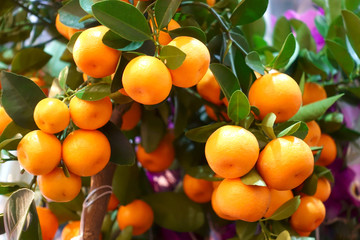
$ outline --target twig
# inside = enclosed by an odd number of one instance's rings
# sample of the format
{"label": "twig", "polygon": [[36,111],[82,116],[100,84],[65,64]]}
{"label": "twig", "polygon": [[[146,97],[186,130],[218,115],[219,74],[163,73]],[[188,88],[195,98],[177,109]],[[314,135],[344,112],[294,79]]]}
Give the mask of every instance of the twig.
{"label": "twig", "polygon": [[50,20],[39,15],[39,13],[35,12],[27,7],[21,3],[15,0],[12,0],[13,2],[27,12],[35,16],[39,19],[45,23],[49,25],[53,23]]}

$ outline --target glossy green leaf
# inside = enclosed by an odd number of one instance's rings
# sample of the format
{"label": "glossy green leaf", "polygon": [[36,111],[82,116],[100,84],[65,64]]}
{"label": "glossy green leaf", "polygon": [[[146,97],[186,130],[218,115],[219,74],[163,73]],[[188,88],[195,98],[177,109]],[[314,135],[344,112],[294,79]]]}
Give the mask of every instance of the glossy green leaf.
{"label": "glossy green leaf", "polygon": [[210,69],[215,77],[215,78],[219,84],[222,91],[227,99],[229,101],[232,95],[236,90],[240,90],[240,86],[239,81],[234,74],[229,68],[224,65],[217,63],[214,63],[210,64]]}
{"label": "glossy green leaf", "polygon": [[312,174],[311,176],[307,178],[304,182],[303,187],[301,191],[302,192],[306,194],[311,196],[315,194],[317,187],[318,178],[316,174]]}
{"label": "glossy green leaf", "polygon": [[338,112],[331,112],[333,113],[328,113],[321,118],[320,122],[321,128],[325,131],[323,132],[332,133],[339,130],[343,125],[344,120],[344,116],[342,113]]}
{"label": "glossy green leaf", "polygon": [[317,15],[315,18],[315,25],[321,35],[321,36],[325,38],[327,35],[329,28],[328,23],[327,25],[326,19],[325,17],[321,15]]}
{"label": "glossy green leaf", "polygon": [[200,28],[193,26],[186,26],[179,28],[169,31],[169,33],[172,39],[173,39],[179,36],[186,36],[193,37],[199,40],[205,44],[207,43],[207,40],[206,35]]}
{"label": "glossy green leaf", "polygon": [[277,125],[274,129],[275,135],[276,133],[277,137],[288,136],[294,136],[298,138],[303,139],[307,136],[308,132],[308,129],[307,124],[301,121],[286,121],[288,122],[281,123]]}
{"label": "glossy green leaf", "polygon": [[275,69],[280,69],[285,67],[288,63],[291,58],[295,52],[296,46],[296,42],[295,38],[291,32],[287,37],[284,43],[281,48],[278,56],[273,60],[272,67]]}
{"label": "glossy green leaf", "polygon": [[50,59],[52,57],[41,49],[37,48],[27,48],[20,51],[15,55],[11,64],[11,71],[15,73],[23,74],[32,71],[38,70],[41,69]]}
{"label": "glossy green leaf", "polygon": [[266,219],[277,220],[277,221],[282,220],[288,218],[295,212],[300,204],[300,196],[297,196],[291,199],[286,202],[276,210],[272,216]]}
{"label": "glossy green leaf", "polygon": [[295,19],[291,19],[290,22],[293,28],[295,29],[296,33],[296,39],[299,44],[301,49],[308,49],[309,51],[316,52],[316,44],[313,38],[309,29],[305,23],[299,20]]}
{"label": "glossy green leaf", "polygon": [[208,180],[209,181],[218,181],[223,179],[221,178],[215,177],[215,174],[213,170],[207,165],[200,165],[202,166],[198,166],[192,167],[186,170],[186,173],[195,178]]}
{"label": "glossy green leaf", "polygon": [[291,238],[290,233],[286,230],[285,230],[279,234],[276,239],[277,240],[291,240]]}
{"label": "glossy green leaf", "polygon": [[347,10],[355,12],[358,8],[360,4],[360,1],[358,0],[346,0],[344,1],[345,7]]}
{"label": "glossy green leaf", "polygon": [[217,122],[212,124],[203,126],[197,128],[191,129],[185,133],[186,137],[195,142],[200,142],[205,143],[212,133],[222,126],[226,125],[226,123],[224,122]]}
{"label": "glossy green leaf", "polygon": [[35,201],[36,200],[33,200],[31,205],[30,206],[28,214],[29,217],[30,215],[30,222],[27,218],[27,221],[24,226],[25,227],[22,232],[20,240],[34,239],[41,239],[42,234],[41,231],[39,219],[37,212]]}
{"label": "glossy green leaf", "polygon": [[276,137],[273,127],[276,119],[276,115],[274,113],[270,113],[266,115],[262,121],[261,126],[262,129],[265,133],[270,139],[275,139]]}
{"label": "glossy green leaf", "polygon": [[254,236],[257,229],[258,223],[256,222],[248,222],[239,220],[237,221],[236,222],[236,233],[239,239],[242,240],[253,240],[253,236]]}
{"label": "glossy green leaf", "polygon": [[82,208],[82,204],[85,198],[84,193],[80,192],[77,197],[69,202],[49,202],[48,205],[49,209],[54,213],[57,218],[59,222],[59,224],[64,223],[69,221],[73,221],[80,220],[80,215]]}
{"label": "glossy green leaf", "polygon": [[73,49],[76,41],[79,36],[82,32],[79,31],[79,32],[74,33],[71,37],[68,43],[67,44],[67,48],[70,53],[73,53]]}
{"label": "glossy green leaf", "polygon": [[176,69],[181,66],[184,61],[186,57],[186,54],[178,48],[174,46],[167,45],[167,46],[162,47],[161,49],[159,58],[163,61],[168,68],[173,70]]}
{"label": "glossy green leaf", "polygon": [[340,95],[333,96],[326,99],[309,104],[301,107],[297,113],[289,120],[298,121],[308,122],[314,120],[315,120],[324,114],[328,108],[344,95],[345,94],[338,94]]}
{"label": "glossy green leaf", "polygon": [[327,78],[328,74],[327,72],[328,68],[325,63],[324,61],[324,57],[307,50],[308,49],[302,49],[300,53],[300,62],[304,72],[309,73],[313,75],[320,75],[323,79]]}
{"label": "glossy green leaf", "polygon": [[[2,195],[6,195],[11,193],[21,188],[22,187],[16,184],[8,183],[3,184],[5,183],[0,183],[0,194]],[[0,227],[1,229],[1,224]]]}
{"label": "glossy green leaf", "polygon": [[247,185],[262,186],[267,186],[265,182],[255,168],[248,173],[244,176],[241,177],[241,181],[245,184]]}
{"label": "glossy green leaf", "polygon": [[4,108],[7,113],[13,120],[16,124],[24,128],[31,129],[37,129],[36,125],[33,119],[33,112],[35,107],[40,100],[46,97],[42,90],[31,80],[22,76],[12,73],[3,71],[1,74],[1,83],[3,91],[2,96],[2,104]]}
{"label": "glossy green leaf", "polygon": [[155,6],[155,14],[156,22],[158,26],[158,29],[161,29],[168,25],[168,24],[176,12],[180,5],[181,1],[182,0],[174,0],[170,1],[166,0],[157,0]]}
{"label": "glossy green leaf", "polygon": [[85,87],[81,89],[75,94],[78,98],[89,101],[96,101],[104,98],[110,95],[111,91],[110,90],[111,87],[110,84],[104,83],[96,83],[94,84],[88,85]]}
{"label": "glossy green leaf", "polygon": [[330,40],[326,40],[326,44],[331,53],[334,57],[334,58],[346,74],[349,76],[353,70],[355,65],[354,61],[349,53],[347,49],[342,46],[334,41]]}
{"label": "glossy green leaf", "polygon": [[247,52],[251,51],[248,43],[246,39],[243,35],[239,33],[234,31],[230,31],[231,40],[235,43],[232,45],[239,49],[242,53],[243,55],[243,50],[245,50]]}
{"label": "glossy green leaf", "polygon": [[143,45],[144,42],[142,41],[130,41],[123,38],[117,34],[111,31],[108,31],[104,36],[102,40],[104,44],[112,48],[117,49],[121,51],[133,51],[139,48]]}
{"label": "glossy green leaf", "polygon": [[142,122],[140,130],[141,134],[141,144],[144,148],[146,152],[151,152],[155,150],[165,134],[166,130],[166,128],[165,124],[159,115],[158,116],[155,110],[152,111],[144,111],[142,117]]}
{"label": "glossy green leaf", "polygon": [[121,165],[133,165],[135,162],[135,152],[132,146],[129,142],[129,141],[121,131],[121,130],[112,123],[108,122],[106,125],[101,128],[100,129],[101,133],[102,131],[108,139],[110,143],[111,149],[111,154],[110,161],[116,164]]}
{"label": "glossy green leaf", "polygon": [[142,41],[152,39],[149,26],[144,16],[137,8],[130,4],[120,1],[103,1],[97,3],[92,6],[93,13],[96,19],[102,24],[108,27],[108,28],[122,37],[130,41]]}
{"label": "glossy green leaf", "polygon": [[60,21],[67,26],[78,29],[82,29],[91,27],[96,26],[96,20],[94,19],[88,19],[84,21],[79,21],[88,14],[80,5],[80,4],[79,0],[69,0],[71,1],[67,1],[65,5],[59,9]]}
{"label": "glossy green leaf", "polygon": [[315,165],[314,168],[314,173],[319,177],[317,178],[324,177],[328,180],[333,183],[335,180],[333,175],[330,169],[327,168],[322,166]]}
{"label": "glossy green leaf", "polygon": [[264,17],[262,17],[257,20],[251,23],[247,24],[241,26],[242,33],[246,38],[252,47],[259,46],[255,43],[257,42],[257,38],[262,40],[266,42],[263,38],[264,38],[266,30],[266,25]]}
{"label": "glossy green leaf", "polygon": [[244,119],[249,115],[250,111],[250,104],[248,99],[245,94],[241,91],[240,90],[236,90],[232,95],[229,102],[228,109],[228,115],[230,119],[237,123],[238,122]]}
{"label": "glossy green leaf", "polygon": [[19,140],[23,137],[20,134],[18,135],[16,135],[11,138],[9,138],[5,140],[3,140],[0,144],[0,150],[4,149],[5,148],[10,144],[16,141],[19,142],[16,140]]}
{"label": "glossy green leaf", "polygon": [[133,227],[132,226],[128,226],[126,227],[122,230],[120,234],[116,239],[117,240],[131,240],[132,238]]}
{"label": "glossy green leaf", "polygon": [[262,75],[266,74],[265,73],[265,68],[261,61],[259,54],[257,52],[253,51],[248,54],[245,59],[246,63],[250,68],[259,73]]}
{"label": "glossy green leaf", "polygon": [[303,95],[304,91],[305,83],[306,82],[305,79],[305,73],[303,73],[300,80],[299,85],[301,91],[301,95]]}
{"label": "glossy green leaf", "polygon": [[119,201],[121,205],[125,205],[129,203],[135,199],[139,194],[140,190],[138,185],[139,179],[139,172],[140,172],[138,167],[135,163],[133,166],[122,166],[118,165],[115,171],[112,184],[113,190],[113,192]]}
{"label": "glossy green leaf", "polygon": [[273,44],[275,48],[279,50],[281,49],[283,44],[288,36],[292,31],[291,30],[291,26],[288,20],[283,16],[281,16],[277,21],[274,28],[273,39]]}
{"label": "glossy green leaf", "polygon": [[267,8],[268,4],[268,0],[242,0],[238,5],[232,14],[230,18],[230,22],[231,21],[233,25],[242,25],[250,23],[262,17],[264,14]]}
{"label": "glossy green leaf", "polygon": [[[65,67],[68,69],[64,69],[62,73],[63,74],[61,80],[62,81],[64,81],[66,86],[68,86],[70,89],[75,90],[82,84],[84,83],[83,74],[77,71],[77,67],[74,65],[70,65],[70,67]],[[65,84],[62,82],[61,82],[61,86]]]}
{"label": "glossy green leaf", "polygon": [[205,220],[205,215],[201,206],[201,205],[196,203],[189,199],[186,195],[181,193],[167,192],[161,192],[144,197],[144,199],[152,208],[154,212],[155,223],[164,228],[175,231],[180,232],[192,232],[200,228],[204,224]]}
{"label": "glossy green leaf", "polygon": [[277,137],[281,137],[289,135],[291,135],[297,131],[300,127],[301,125],[301,121],[299,121],[295,123],[285,129],[278,134]]}
{"label": "glossy green leaf", "polygon": [[[10,150],[15,150],[17,149],[17,145],[19,141],[20,140],[14,140],[16,139],[18,135],[25,136],[31,130],[23,128],[22,128],[12,121],[12,122],[8,124],[2,133],[0,137],[0,140],[1,144],[6,141],[8,141],[8,143],[4,144],[3,149]],[[12,139],[10,142],[7,140]]]}
{"label": "glossy green leaf", "polygon": [[243,55],[240,51],[241,50],[237,50],[236,49],[234,62],[236,62],[235,67],[236,75],[240,82],[241,90],[246,94],[248,93],[250,86],[252,83],[256,78],[252,69],[247,65],[245,61],[245,57]]}

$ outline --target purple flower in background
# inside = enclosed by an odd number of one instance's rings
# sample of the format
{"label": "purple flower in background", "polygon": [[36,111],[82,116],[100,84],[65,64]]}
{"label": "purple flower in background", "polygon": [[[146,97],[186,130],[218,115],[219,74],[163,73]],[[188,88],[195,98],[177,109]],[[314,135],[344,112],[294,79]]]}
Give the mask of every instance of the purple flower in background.
{"label": "purple flower in background", "polygon": [[313,37],[317,46],[318,51],[322,49],[325,43],[325,41],[317,29],[315,25],[315,17],[319,15],[324,15],[324,13],[322,9],[310,9],[302,13],[298,13],[293,10],[289,10],[285,12],[284,16],[289,20],[292,19],[296,19],[300,20],[306,24],[310,30]]}
{"label": "purple flower in background", "polygon": [[178,183],[180,180],[180,171],[178,170],[167,170],[158,173],[146,171],[146,174],[149,181],[155,192],[172,191]]}

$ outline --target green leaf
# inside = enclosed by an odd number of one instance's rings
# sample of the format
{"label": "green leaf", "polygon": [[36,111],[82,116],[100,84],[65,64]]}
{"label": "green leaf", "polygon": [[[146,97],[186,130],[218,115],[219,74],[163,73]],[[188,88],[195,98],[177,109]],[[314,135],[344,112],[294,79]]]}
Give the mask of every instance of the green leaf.
{"label": "green leaf", "polygon": [[35,107],[40,100],[46,97],[42,90],[31,80],[22,76],[12,73],[3,71],[1,77],[1,83],[3,91],[2,96],[2,103],[4,108],[7,113],[13,120],[16,124],[24,128],[31,129],[37,129],[36,125],[33,118],[33,112]]}
{"label": "green leaf", "polygon": [[169,33],[172,39],[173,39],[179,36],[187,36],[195,38],[199,40],[205,44],[207,43],[207,40],[206,35],[201,29],[194,26],[186,26],[179,28],[169,31]]}
{"label": "green leaf", "polygon": [[82,32],[80,31],[75,33],[71,36],[71,37],[69,41],[66,46],[69,52],[72,53],[73,53],[73,48],[76,41],[79,36]]}
{"label": "green leaf", "polygon": [[305,83],[305,73],[302,73],[301,80],[300,78],[299,86],[301,91],[301,95],[303,95],[304,91]]}
{"label": "green leaf", "polygon": [[69,0],[65,5],[59,9],[60,21],[67,26],[78,29],[82,29],[91,27],[96,26],[96,20],[94,19],[88,19],[84,21],[79,21],[82,19],[86,16],[88,15],[86,11],[84,11],[82,7],[80,5],[79,0]]}
{"label": "green leaf", "polygon": [[149,26],[147,21],[144,16],[137,8],[130,4],[120,1],[104,1],[96,3],[92,7],[93,13],[96,19],[102,24],[108,27],[108,28],[122,37],[130,41],[142,41],[147,40],[152,38]]}
{"label": "green leaf", "polygon": [[151,111],[144,111],[142,117],[142,122],[140,130],[141,134],[141,144],[144,148],[146,152],[152,152],[155,150],[165,134],[166,130],[166,127],[161,117],[157,115],[155,110]]}
{"label": "green leaf", "polygon": [[51,56],[42,50],[38,48],[27,48],[20,51],[15,55],[11,64],[11,71],[15,73],[23,74],[32,71],[38,70],[40,69],[50,60]]}
{"label": "green leaf", "polygon": [[186,173],[195,178],[208,180],[209,181],[218,181],[223,179],[221,178],[214,177],[215,175],[214,171],[207,165],[201,165],[203,166],[198,166],[192,167],[186,170]]}
{"label": "green leaf", "polygon": [[267,218],[268,219],[279,221],[290,217],[297,209],[300,204],[300,196],[297,196],[293,198],[284,203],[283,205],[279,207],[271,217]]}
{"label": "green leaf", "polygon": [[344,120],[344,116],[342,113],[338,112],[331,112],[333,113],[328,113],[321,118],[320,122],[321,128],[325,131],[323,132],[331,133],[339,130],[343,125]]}
{"label": "green leaf", "polygon": [[302,122],[300,121],[299,121],[295,123],[283,130],[277,135],[277,137],[281,137],[291,135],[297,131],[300,127]]}
{"label": "green leaf", "polygon": [[312,174],[311,176],[307,178],[304,182],[303,187],[301,191],[302,192],[306,194],[311,196],[315,194],[317,187],[318,178],[316,174]]}
{"label": "green leaf", "polygon": [[315,120],[324,114],[328,108],[332,105],[340,98],[345,94],[339,94],[326,99],[309,104],[301,107],[297,113],[289,120],[295,121],[299,121],[308,122],[314,120]]}
{"label": "green leaf", "polygon": [[256,170],[255,168],[245,175],[246,176],[241,177],[241,181],[245,184],[247,185],[262,186],[267,186],[265,182],[260,175]]}
{"label": "green leaf", "polygon": [[344,2],[345,4],[345,8],[348,10],[355,12],[359,6],[360,5],[360,1],[358,0],[345,0]]}
{"label": "green leaf", "polygon": [[81,89],[75,94],[78,98],[89,101],[96,101],[104,98],[110,95],[111,91],[110,92],[111,85],[107,83],[97,83],[89,85]]}
{"label": "green leaf", "polygon": [[108,31],[104,36],[102,40],[104,44],[112,48],[122,51],[133,51],[139,48],[143,45],[144,42],[142,41],[129,41],[123,38],[117,34],[112,31]]}
{"label": "green leaf", "polygon": [[4,221],[4,217],[2,212],[0,215],[0,234],[5,234]]}
{"label": "green leaf", "polygon": [[257,52],[253,51],[249,53],[248,54],[245,59],[247,65],[253,70],[257,72],[262,75],[266,74],[265,73],[265,68],[261,61],[260,57]]}
{"label": "green leaf", "polygon": [[236,222],[236,231],[237,235],[240,240],[253,240],[253,236],[255,235],[257,229],[258,223],[256,222],[248,222],[239,220],[237,221]]}
{"label": "green leaf", "polygon": [[170,1],[166,0],[158,0],[155,5],[155,14],[156,22],[158,26],[158,29],[161,29],[167,26],[179,7],[181,2],[181,0],[174,0]]}
{"label": "green leaf", "polygon": [[273,60],[272,67],[275,69],[280,69],[285,67],[295,52],[296,46],[296,42],[295,38],[291,32],[287,37],[283,45],[282,46],[278,56]]}
{"label": "green leaf", "polygon": [[203,126],[197,128],[191,129],[185,133],[185,136],[191,140],[195,142],[200,142],[205,143],[212,133],[222,126],[226,125],[226,123],[224,122],[217,122],[212,124]]}
{"label": "green leaf", "polygon": [[181,66],[184,61],[186,57],[186,54],[178,48],[174,46],[167,45],[167,46],[162,47],[161,49],[159,58],[163,61],[168,68],[173,70],[176,69]]}
{"label": "green leaf", "polygon": [[84,193],[80,192],[77,197],[69,202],[48,202],[49,209],[55,214],[60,224],[65,222],[72,221],[80,220],[80,214],[82,209],[82,205],[85,198]]}
{"label": "green leaf", "polygon": [[268,0],[242,0],[238,5],[232,14],[230,18],[230,22],[231,21],[233,25],[242,25],[250,23],[255,21],[263,16],[267,8],[268,4]]}
{"label": "green leaf", "polygon": [[110,143],[111,149],[111,154],[110,161],[116,164],[121,165],[133,165],[135,162],[135,153],[133,148],[129,141],[125,136],[120,130],[120,129],[110,122],[109,121],[106,125],[101,128],[100,129],[101,133],[102,131],[108,139]]}
{"label": "green leaf", "polygon": [[122,166],[118,165],[115,171],[112,183],[113,191],[119,201],[121,205],[125,205],[133,201],[138,196],[140,191],[139,188],[138,184],[139,180],[139,170],[138,166],[135,164],[132,166]]}
{"label": "green leaf", "polygon": [[276,137],[273,127],[276,119],[276,115],[274,113],[270,113],[266,115],[262,121],[261,126],[262,129],[265,133],[270,139],[275,139]]}
{"label": "green leaf", "polygon": [[349,77],[353,70],[355,65],[354,61],[349,53],[346,48],[345,48],[339,44],[334,41],[330,40],[326,40],[326,42],[327,46],[334,58],[343,70]]}
{"label": "green leaf", "polygon": [[291,238],[290,233],[286,230],[285,230],[279,234],[276,239],[277,240],[291,240]]}
{"label": "green leaf", "polygon": [[[17,125],[13,122],[12,122],[8,124],[2,133],[0,137],[0,140],[1,144],[6,141],[10,139],[17,138],[17,135],[20,134],[23,136],[25,136],[31,130],[23,128]],[[12,142],[4,145],[6,146],[3,146],[4,149],[9,150],[16,150],[19,141],[13,140],[15,141],[10,141]]]}
{"label": "green leaf", "polygon": [[288,122],[281,123],[276,126],[274,130],[274,131],[278,138],[279,137],[290,135],[288,136],[294,136],[298,138],[303,139],[307,136],[308,132],[308,129],[307,124],[301,121],[286,121]]}
{"label": "green leaf", "polygon": [[0,144],[0,150],[4,149],[6,147],[10,144],[14,142],[15,141],[19,140],[23,137],[19,134],[14,136],[11,138],[7,138],[9,139],[3,140]]}
{"label": "green leaf", "polygon": [[128,227],[124,227],[126,228],[122,230],[120,234],[116,239],[117,240],[131,240],[132,238],[133,227],[131,226],[126,226]]}
{"label": "green leaf", "polygon": [[333,181],[335,180],[333,175],[330,169],[327,168],[322,166],[315,165],[314,168],[314,172],[317,176],[318,178],[323,177],[324,177],[331,182],[335,182]]}
{"label": "green leaf", "polygon": [[234,74],[229,68],[224,65],[217,63],[214,63],[210,64],[210,69],[215,77],[215,78],[219,84],[222,91],[227,99],[229,101],[232,95],[236,90],[240,90],[240,86],[239,81]]}
{"label": "green leaf", "polygon": [[194,202],[187,198],[185,194],[180,193],[168,192],[161,192],[144,197],[144,199],[152,208],[154,212],[155,223],[164,228],[175,231],[180,232],[192,232],[200,228],[205,222],[205,215],[201,206],[201,205]]}
{"label": "green leaf", "polygon": [[228,115],[230,119],[237,123],[238,122],[243,119],[244,119],[249,115],[250,111],[250,104],[247,97],[246,96],[242,91],[238,90],[236,90],[232,95],[229,102],[228,109]]}
{"label": "green leaf", "polygon": [[[21,188],[22,188],[22,187],[16,184],[10,183],[4,183],[6,184],[1,183],[0,186],[0,195],[6,195],[11,193]],[[1,223],[0,226],[1,228]]]}
{"label": "green leaf", "polygon": [[252,83],[256,78],[252,69],[247,65],[245,61],[245,57],[243,55],[240,51],[241,50],[237,50],[236,49],[234,62],[236,62],[235,67],[236,75],[240,82],[241,90],[246,94],[248,93],[250,86]]}
{"label": "green leaf", "polygon": [[295,29],[296,33],[296,39],[299,44],[301,49],[308,49],[309,51],[316,52],[316,44],[313,38],[309,29],[305,23],[299,20],[295,19],[291,19],[290,22],[293,28]]}
{"label": "green leaf", "polygon": [[12,9],[16,6],[15,2],[14,2],[11,0],[4,0],[0,1],[0,16],[2,16],[7,13],[11,11],[12,11]]}
{"label": "green leaf", "polygon": [[82,84],[84,83],[83,74],[77,71],[76,66],[74,65],[70,65],[70,68],[68,65],[61,73],[61,79],[59,79],[61,84],[61,86],[68,86],[70,89],[75,90]]}
{"label": "green leaf", "polygon": [[21,235],[21,240],[32,239],[41,239],[42,237],[41,229],[36,207],[35,201],[33,200],[31,205],[30,206],[28,214],[29,215],[31,220],[26,222],[23,231]]}
{"label": "green leaf", "polygon": [[273,44],[275,48],[279,50],[281,49],[283,44],[288,37],[288,35],[292,32],[291,30],[291,26],[288,20],[283,16],[281,16],[277,21],[274,28],[273,39]]}

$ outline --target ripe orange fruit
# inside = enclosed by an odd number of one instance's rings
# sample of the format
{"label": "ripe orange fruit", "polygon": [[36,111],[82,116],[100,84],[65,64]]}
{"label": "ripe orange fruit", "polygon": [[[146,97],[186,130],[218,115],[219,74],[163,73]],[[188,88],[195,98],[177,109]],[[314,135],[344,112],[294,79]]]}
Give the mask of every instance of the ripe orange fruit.
{"label": "ripe orange fruit", "polygon": [[110,196],[109,203],[108,201],[107,211],[112,211],[116,209],[120,202],[119,201],[113,192]]}
{"label": "ripe orange fruit", "polygon": [[9,123],[13,121],[12,120],[6,112],[4,108],[2,107],[0,107],[0,134],[2,134],[2,133]]}
{"label": "ripe orange fruit", "polygon": [[80,221],[70,221],[63,229],[61,235],[61,240],[71,240],[72,238],[80,235]]}
{"label": "ripe orange fruit", "polygon": [[[211,199],[211,204],[213,209],[217,216],[219,216],[221,218],[231,221],[237,220],[237,218],[229,216],[223,213],[219,207],[217,201],[216,202],[217,195],[216,197],[217,192],[217,188],[214,188]],[[221,183],[220,181],[219,185]]]}
{"label": "ripe orange fruit", "polygon": [[317,145],[319,146],[323,146],[319,159],[314,163],[317,165],[323,166],[327,166],[330,164],[335,160],[337,155],[337,151],[336,144],[333,138],[327,134],[323,133],[322,135],[321,133],[320,139]]}
{"label": "ripe orange fruit", "polygon": [[154,57],[148,56],[138,56],[130,61],[124,70],[122,78],[124,90],[125,90],[129,97],[140,103],[148,105],[152,105],[157,104],[163,101],[167,98],[170,93],[172,86],[171,76],[169,71],[163,62],[158,59]]}
{"label": "ripe orange fruit", "polygon": [[170,135],[166,135],[161,141],[158,146],[153,152],[147,153],[144,148],[140,145],[138,145],[138,148],[136,154],[138,160],[144,168],[151,172],[160,172],[165,170],[169,168],[174,160],[175,154],[175,152],[173,144],[171,140],[170,139]]}
{"label": "ripe orange fruit", "polygon": [[298,186],[308,177],[312,174],[314,166],[314,158],[310,147],[302,140],[293,136],[287,136],[279,138],[273,140],[267,144],[260,154],[256,167],[258,171],[263,178],[269,188],[271,188],[282,191],[285,190],[290,190]]}
{"label": "ripe orange fruit", "polygon": [[217,115],[213,109],[214,108],[208,107],[210,106],[205,105],[205,110],[209,118],[215,121],[230,121],[230,120],[226,112],[222,111],[220,113],[219,118]]}
{"label": "ripe orange fruit", "polygon": [[42,237],[43,240],[52,240],[55,236],[57,230],[59,226],[58,220],[54,214],[52,213],[50,209],[43,207],[36,207],[40,225]]}
{"label": "ripe orange fruit", "polygon": [[306,82],[304,86],[303,96],[302,97],[303,105],[305,105],[318,101],[322,100],[327,98],[327,94],[324,88],[320,85],[316,83],[312,82]]}
{"label": "ripe orange fruit", "polygon": [[37,177],[39,187],[41,192],[44,197],[53,201],[60,202],[67,202],[73,200],[79,193],[81,189],[81,178],[73,173],[69,172],[70,176],[66,177],[64,173],[62,168],[56,167],[54,170],[47,174],[41,175]]}
{"label": "ripe orange fruit", "polygon": [[206,0],[207,4],[211,7],[215,5],[216,1],[217,0]]}
{"label": "ripe orange fruit", "polygon": [[263,119],[268,113],[274,113],[277,117],[275,122],[277,123],[286,121],[296,114],[301,106],[302,102],[301,90],[295,80],[289,76],[285,74],[281,73],[269,73],[256,80],[255,81],[250,88],[249,93],[249,101],[251,105],[257,107],[260,111],[259,119]]}
{"label": "ripe orange fruit", "polygon": [[330,182],[324,177],[322,177],[318,179],[316,192],[315,193],[313,196],[317,198],[323,202],[325,202],[329,197],[331,193],[331,187]]}
{"label": "ripe orange fruit", "polygon": [[239,126],[230,126],[229,125],[221,127],[211,134],[206,143],[205,148],[205,154],[208,164],[215,173],[224,178],[234,178],[243,176],[253,168],[258,158],[259,152],[259,145],[255,136],[246,129]]}
{"label": "ripe orange fruit", "polygon": [[317,146],[320,139],[321,134],[321,130],[318,124],[314,120],[312,121],[306,123],[306,124],[308,128],[308,133],[304,140],[309,146],[314,147],[312,146]]}
{"label": "ripe orange fruit", "polygon": [[172,40],[168,45],[174,46],[178,48],[186,54],[186,57],[184,61],[181,66],[173,70],[169,70],[171,74],[172,78],[172,83],[176,86],[185,88],[194,86],[202,79],[209,67],[210,61],[210,55],[209,51],[205,45],[200,41],[192,37],[184,36],[180,36]]}
{"label": "ripe orange fruit", "polygon": [[60,18],[59,14],[57,14],[55,22],[55,26],[58,32],[67,39],[69,40],[73,34],[77,32],[77,31],[81,31],[81,30],[73,28],[67,26],[61,22],[60,23]]}
{"label": "ripe orange fruit", "polygon": [[122,230],[129,226],[133,226],[133,235],[135,236],[140,235],[146,232],[151,226],[154,220],[154,216],[152,208],[145,202],[141,200],[135,200],[128,204],[124,206],[120,206],[117,216],[117,221],[120,229]]}
{"label": "ripe orange fruit", "polygon": [[35,130],[30,132],[23,137],[19,143],[17,148],[18,160],[22,167],[28,172],[34,175],[41,175],[46,174],[50,172],[60,163],[61,155],[61,143],[54,135],[46,133],[40,130]]}
{"label": "ripe orange fruit", "polygon": [[183,188],[186,195],[193,201],[198,203],[202,203],[209,202],[211,199],[212,194],[213,190],[212,182],[202,179],[198,179],[191,176],[187,174],[185,174],[183,181]]}
{"label": "ripe orange fruit", "polygon": [[110,120],[112,113],[112,104],[110,98],[108,97],[95,101],[88,101],[80,99],[75,96],[70,101],[69,108],[72,121],[80,128],[90,130],[94,130],[103,126]]}
{"label": "ripe orange fruit", "polygon": [[109,141],[104,134],[99,131],[95,130],[86,130],[80,129],[70,133],[65,139],[63,143],[62,155],[65,163],[69,170],[70,171],[80,176],[91,176],[96,174],[102,170],[106,166],[110,159],[111,150]]}
{"label": "ripe orange fruit", "polygon": [[82,32],[77,39],[74,45],[73,50],[73,57],[76,64],[84,73],[95,78],[101,78],[109,76],[115,72],[119,58],[120,58],[121,52],[115,49],[111,48],[107,46],[102,42],[102,38],[109,29],[104,26],[96,26],[88,29]]}
{"label": "ripe orange fruit", "polygon": [[58,99],[52,98],[46,98],[39,101],[34,110],[34,114],[33,114],[36,125],[44,132],[52,134],[57,133],[65,129],[69,125],[70,119],[70,113],[68,108],[66,104]]}
{"label": "ripe orange fruit", "polygon": [[197,84],[197,90],[200,96],[204,99],[217,105],[222,105],[223,101],[220,97],[221,90],[219,85],[210,69],[208,69],[206,73],[203,77]]}
{"label": "ripe orange fruit", "polygon": [[[158,40],[161,45],[166,45],[171,42],[172,39],[169,33],[165,31],[161,30],[163,31],[160,31]],[[171,19],[167,27],[167,31],[170,31],[181,27],[175,20]],[[153,25],[151,20],[150,23],[151,29],[153,29]]]}
{"label": "ripe orange fruit", "polygon": [[30,77],[30,78],[33,82],[39,86],[46,96],[47,96],[49,91],[47,87],[46,88],[46,83],[42,78],[38,77]]}
{"label": "ripe orange fruit", "polygon": [[250,185],[246,185],[238,178],[231,179],[224,179],[217,188],[214,200],[220,211],[222,213],[231,218],[251,222],[257,221],[264,216],[269,206],[270,202],[270,191],[268,187]]}
{"label": "ripe orange fruit", "polygon": [[134,128],[137,125],[141,118],[141,105],[135,102],[133,102],[131,106],[122,116],[121,130],[130,130]]}
{"label": "ripe orange fruit", "polygon": [[291,226],[297,231],[304,232],[311,232],[317,228],[323,221],[325,217],[325,208],[323,203],[318,199],[314,197],[310,196],[301,197],[301,202],[298,208],[291,217],[290,222]]}
{"label": "ripe orange fruit", "polygon": [[279,207],[280,207],[286,202],[294,197],[292,191],[290,190],[283,191],[279,191],[274,189],[270,189],[271,198],[269,208],[264,216],[266,218],[271,217],[276,211]]}

